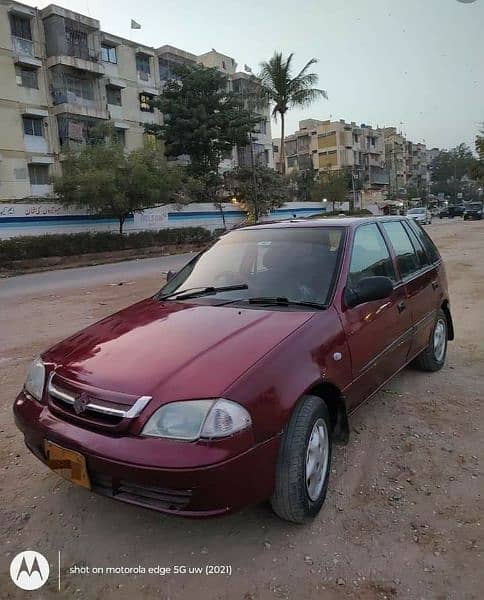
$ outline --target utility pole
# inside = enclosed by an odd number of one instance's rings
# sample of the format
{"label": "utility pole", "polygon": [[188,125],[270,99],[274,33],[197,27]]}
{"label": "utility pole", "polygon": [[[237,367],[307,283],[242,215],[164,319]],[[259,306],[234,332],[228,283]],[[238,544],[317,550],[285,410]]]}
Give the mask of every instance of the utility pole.
{"label": "utility pole", "polygon": [[250,150],[251,162],[252,178],[253,188],[253,193],[254,211],[255,221],[258,222],[259,214],[257,187],[256,169],[253,142],[252,132],[250,132],[249,135]]}

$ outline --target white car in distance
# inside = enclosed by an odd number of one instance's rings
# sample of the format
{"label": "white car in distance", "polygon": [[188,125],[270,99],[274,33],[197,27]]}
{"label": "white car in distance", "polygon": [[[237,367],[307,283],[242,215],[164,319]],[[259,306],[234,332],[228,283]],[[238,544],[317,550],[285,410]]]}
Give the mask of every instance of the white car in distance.
{"label": "white car in distance", "polygon": [[432,220],[432,215],[429,210],[425,207],[417,207],[409,209],[406,213],[406,216],[413,219],[421,224],[431,224]]}

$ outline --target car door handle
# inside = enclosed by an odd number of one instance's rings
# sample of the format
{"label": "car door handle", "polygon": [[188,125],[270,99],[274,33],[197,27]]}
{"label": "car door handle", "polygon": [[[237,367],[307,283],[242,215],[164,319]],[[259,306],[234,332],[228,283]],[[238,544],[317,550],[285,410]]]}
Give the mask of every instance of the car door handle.
{"label": "car door handle", "polygon": [[439,282],[437,281],[432,281],[432,286],[433,290],[436,290],[439,286]]}
{"label": "car door handle", "polygon": [[406,305],[404,301],[400,301],[397,305],[398,312],[401,313],[406,309]]}

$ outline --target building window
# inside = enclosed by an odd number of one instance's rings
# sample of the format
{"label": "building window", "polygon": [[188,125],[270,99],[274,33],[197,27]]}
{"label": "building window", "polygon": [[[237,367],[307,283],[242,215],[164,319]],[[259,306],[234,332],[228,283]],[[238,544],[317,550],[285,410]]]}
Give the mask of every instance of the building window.
{"label": "building window", "polygon": [[37,69],[20,66],[16,66],[16,79],[19,86],[31,88],[38,89],[38,82]]}
{"label": "building window", "polygon": [[23,39],[32,40],[32,35],[31,31],[30,18],[14,14],[10,14],[10,21],[11,33],[13,36],[18,37]]}
{"label": "building window", "polygon": [[113,64],[117,64],[117,58],[116,47],[107,45],[102,43],[101,48],[101,60],[105,62],[108,62]]}
{"label": "building window", "polygon": [[125,129],[117,128],[115,128],[114,135],[115,140],[121,145],[122,145],[124,148],[126,144],[126,140]]}
{"label": "building window", "polygon": [[139,78],[144,80],[148,80],[150,73],[150,63],[149,56],[142,53],[136,54],[136,67]]}
{"label": "building window", "polygon": [[140,105],[140,110],[143,112],[154,112],[154,108],[152,104],[152,101],[153,97],[149,94],[144,93],[140,93],[139,97]]}
{"label": "building window", "polygon": [[43,122],[42,118],[27,117],[23,117],[23,127],[25,135],[31,135],[36,136],[43,137]]}
{"label": "building window", "polygon": [[65,36],[67,47],[67,51],[70,56],[74,56],[83,59],[88,60],[92,58],[89,52],[87,32],[81,30],[73,26],[67,25],[65,29]]}
{"label": "building window", "polygon": [[50,183],[49,178],[49,165],[41,164],[29,164],[28,167],[30,183],[32,185],[47,185]]}
{"label": "building window", "polygon": [[106,86],[106,90],[107,104],[121,106],[122,104],[121,89],[117,87],[111,86]]}

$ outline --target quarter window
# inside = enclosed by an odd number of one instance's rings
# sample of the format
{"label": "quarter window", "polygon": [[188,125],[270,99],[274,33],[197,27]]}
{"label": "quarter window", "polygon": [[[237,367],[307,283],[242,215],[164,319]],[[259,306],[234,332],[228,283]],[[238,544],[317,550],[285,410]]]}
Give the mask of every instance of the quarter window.
{"label": "quarter window", "polygon": [[419,270],[420,266],[419,260],[408,235],[400,221],[392,221],[383,223],[383,227],[386,232],[395,251],[397,262],[401,277],[404,278]]}
{"label": "quarter window", "polygon": [[379,230],[376,224],[369,224],[358,227],[355,233],[351,260],[349,277],[351,285],[354,286],[363,278],[375,276],[384,276],[396,281],[395,271],[391,257],[382,235]]}

